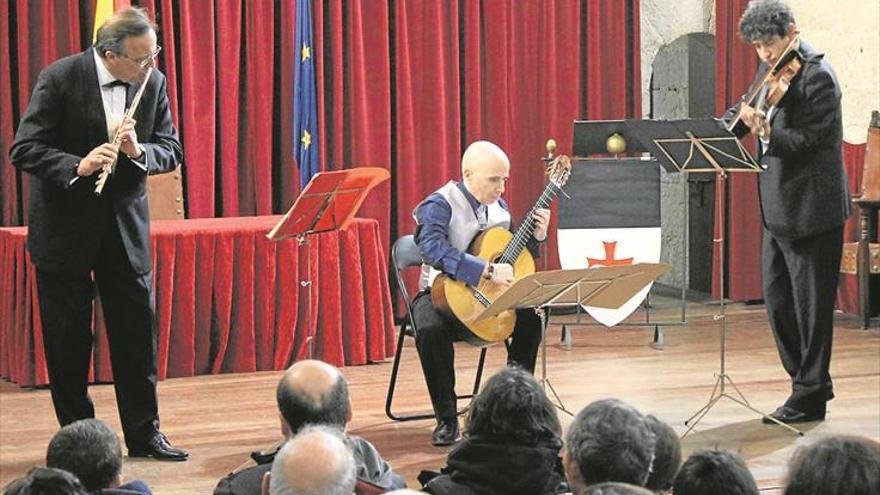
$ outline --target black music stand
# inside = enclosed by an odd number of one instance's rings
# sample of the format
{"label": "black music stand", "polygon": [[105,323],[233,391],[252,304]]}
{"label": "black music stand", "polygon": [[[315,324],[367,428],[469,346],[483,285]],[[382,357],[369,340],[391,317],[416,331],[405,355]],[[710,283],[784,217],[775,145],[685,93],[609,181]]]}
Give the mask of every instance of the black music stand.
{"label": "black music stand", "polygon": [[641,263],[632,265],[537,272],[526,276],[518,280],[482,311],[474,317],[473,322],[497,315],[507,310],[534,309],[541,319],[542,333],[542,348],[541,383],[545,390],[549,390],[557,408],[573,417],[573,413],[566,408],[547,377],[546,368],[547,363],[546,338],[548,323],[547,308],[582,304],[611,309],[617,309],[647,285],[667,271],[670,265],[664,264]]}
{"label": "black music stand", "polygon": [[[726,372],[726,323],[725,306],[725,237],[727,209],[726,181],[729,173],[757,173],[763,170],[742,145],[737,137],[728,131],[722,121],[714,118],[672,121],[631,120],[625,121],[634,137],[661,162],[667,170],[674,172],[710,172],[716,174],[718,183],[716,190],[724,194],[719,219],[719,237],[714,240],[722,253],[719,267],[720,297],[720,312],[713,318],[720,323],[720,370],[716,375],[715,385],[707,403],[683,423],[689,427],[681,437],[688,435],[699,422],[720,399],[726,398],[802,436],[801,431],[766,414],[752,406]],[[737,395],[731,395],[726,388],[728,384],[734,389]]]}
{"label": "black music stand", "polygon": [[[313,356],[311,259],[308,241],[311,235],[345,229],[351,222],[367,194],[372,188],[390,177],[389,170],[377,167],[360,167],[346,170],[327,172],[320,172],[314,175],[284,216],[267,235],[270,240],[278,241],[295,237],[299,247],[305,246],[306,256],[306,279],[300,281],[300,286],[307,288],[307,317],[306,321],[308,354],[309,359]],[[294,360],[299,351],[294,351]]]}

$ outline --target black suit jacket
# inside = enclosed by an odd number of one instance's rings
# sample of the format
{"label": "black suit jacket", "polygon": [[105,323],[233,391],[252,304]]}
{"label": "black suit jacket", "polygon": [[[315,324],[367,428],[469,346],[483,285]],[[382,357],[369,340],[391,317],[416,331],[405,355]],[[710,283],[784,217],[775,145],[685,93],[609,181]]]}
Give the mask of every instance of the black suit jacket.
{"label": "black suit jacket", "polygon": [[[761,211],[764,227],[777,238],[796,239],[809,237],[841,226],[851,212],[847,178],[843,167],[842,152],[841,91],[833,69],[814,48],[802,40],[798,51],[803,62],[803,66],[771,117],[771,133],[768,148],[762,150],[760,161],[767,168],[758,178]],[[734,133],[741,137],[750,131],[741,121],[734,129]],[[728,111],[725,117],[730,120],[739,112],[738,105]],[[759,76],[768,68],[762,64]]]}
{"label": "black suit jacket", "polygon": [[[19,125],[10,154],[14,166],[28,173],[30,180],[28,249],[36,266],[46,271],[61,272],[92,268],[107,223],[115,220],[132,267],[140,274],[151,270],[149,219],[146,190],[146,175],[172,171],[182,159],[182,149],[171,119],[164,76],[157,70],[153,71],[134,117],[139,142],[145,147],[149,169],[146,173],[121,152],[114,172],[100,198],[93,193],[97,175],[80,178],[71,185],[77,163],[94,148],[108,141],[104,111],[92,48],[56,61],[40,73],[27,110]],[[129,102],[139,87],[135,85],[127,90]],[[107,215],[108,201],[112,203],[114,218]]]}

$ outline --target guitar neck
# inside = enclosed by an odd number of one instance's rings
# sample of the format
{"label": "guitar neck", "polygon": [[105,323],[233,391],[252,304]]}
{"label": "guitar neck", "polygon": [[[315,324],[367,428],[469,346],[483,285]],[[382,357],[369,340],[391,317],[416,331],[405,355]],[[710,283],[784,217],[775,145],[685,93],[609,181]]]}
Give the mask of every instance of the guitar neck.
{"label": "guitar neck", "polygon": [[504,250],[498,261],[500,263],[514,264],[533,235],[536,226],[536,222],[534,218],[535,211],[542,208],[548,208],[553,199],[558,195],[560,188],[555,183],[551,181],[547,185],[542,193],[535,203],[529,211],[516,231],[513,237]]}

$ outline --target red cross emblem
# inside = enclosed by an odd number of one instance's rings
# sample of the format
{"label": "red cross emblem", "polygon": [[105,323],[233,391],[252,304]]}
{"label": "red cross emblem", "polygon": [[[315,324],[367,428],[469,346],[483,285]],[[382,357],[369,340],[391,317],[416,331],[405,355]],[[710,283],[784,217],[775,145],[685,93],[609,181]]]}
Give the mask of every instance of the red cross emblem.
{"label": "red cross emblem", "polygon": [[615,254],[617,241],[603,241],[605,255],[605,259],[587,258],[588,263],[588,267],[599,266],[608,266],[631,265],[633,264],[633,258],[615,259]]}

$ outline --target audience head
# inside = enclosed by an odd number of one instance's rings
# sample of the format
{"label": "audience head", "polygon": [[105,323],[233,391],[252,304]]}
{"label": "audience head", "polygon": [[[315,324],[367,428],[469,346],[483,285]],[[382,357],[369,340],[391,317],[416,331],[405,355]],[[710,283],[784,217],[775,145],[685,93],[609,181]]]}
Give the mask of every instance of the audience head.
{"label": "audience head", "polygon": [[477,141],[468,146],[462,157],[462,181],[469,192],[482,204],[491,204],[498,200],[505,190],[506,183],[509,175],[510,163],[506,153],[499,147],[490,141]]}
{"label": "audience head", "polygon": [[507,367],[491,377],[472,403],[467,422],[467,436],[472,437],[477,436],[492,443],[512,443],[526,445],[548,445],[561,446],[561,427],[553,405],[549,400],[540,385],[531,374],[517,367]]}
{"label": "audience head", "polygon": [[811,445],[800,448],[790,460],[788,479],[785,495],[832,495],[845,494],[849,495],[876,494],[880,493],[880,443],[864,438],[849,436],[832,436],[820,440]]}
{"label": "audience head", "polygon": [[356,484],[356,467],[353,454],[340,430],[331,426],[311,425],[304,428],[295,436],[286,442],[276,455],[272,465],[268,492],[272,495],[352,495]]}
{"label": "audience head", "polygon": [[667,492],[671,491],[674,479],[682,462],[682,454],[680,441],[678,436],[672,427],[652,415],[646,415],[645,419],[647,424],[654,434],[656,440],[652,468],[644,487],[655,492]]}
{"label": "audience head", "polygon": [[758,490],[755,480],[742,459],[737,455],[731,452],[715,450],[708,450],[692,454],[682,466],[674,482],[673,491],[674,495],[758,495]]}
{"label": "audience head", "polygon": [[334,426],[344,429],[351,416],[350,400],[346,381],[338,369],[324,362],[315,360],[305,360],[293,364],[283,375],[278,385],[276,393],[277,402],[286,434],[293,435],[307,424],[318,424]]}
{"label": "audience head", "polygon": [[4,488],[4,495],[85,495],[89,493],[76,476],[64,470],[48,467],[33,467],[27,475],[12,482]]}
{"label": "audience head", "polygon": [[653,495],[653,492],[645,488],[638,486],[625,483],[615,482],[607,482],[593,485],[592,485],[585,490],[583,495]]}
{"label": "audience head", "polygon": [[66,425],[57,432],[49,443],[46,456],[46,463],[48,467],[62,469],[74,474],[82,483],[89,492],[119,486],[122,481],[122,455],[120,443],[117,435],[105,422],[95,419],[84,419]]}
{"label": "audience head", "polygon": [[634,407],[617,399],[607,399],[594,402],[579,412],[569,428],[563,453],[563,462],[568,480],[573,492],[580,493],[589,485],[610,481],[622,482],[642,486],[648,478],[655,447],[655,438],[644,418]]}

